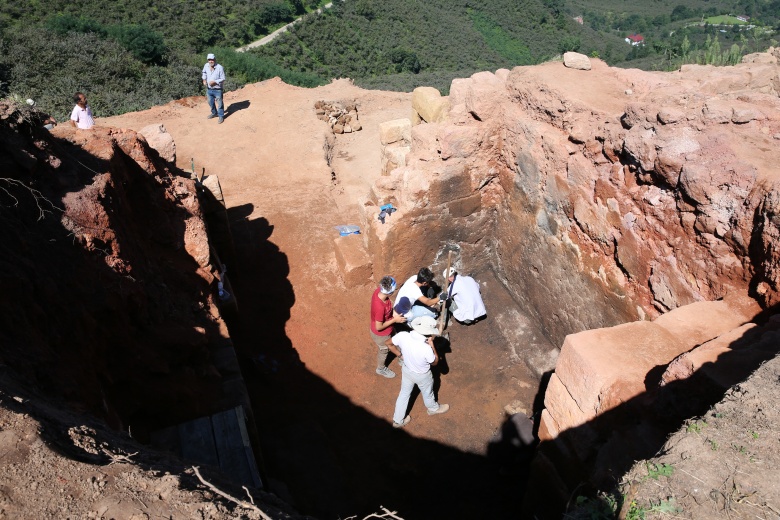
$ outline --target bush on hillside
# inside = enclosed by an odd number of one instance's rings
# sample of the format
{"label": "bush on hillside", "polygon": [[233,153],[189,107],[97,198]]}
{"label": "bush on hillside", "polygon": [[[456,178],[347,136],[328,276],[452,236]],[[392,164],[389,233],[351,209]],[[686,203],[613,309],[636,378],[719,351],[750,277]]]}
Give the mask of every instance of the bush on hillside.
{"label": "bush on hillside", "polygon": [[200,69],[177,62],[164,67],[144,65],[114,39],[101,39],[97,34],[72,32],[62,35],[39,28],[7,30],[0,41],[0,70],[6,71],[7,82],[2,86],[4,94],[15,93],[23,99],[32,97],[40,109],[51,114],[60,121],[67,120],[73,105],[72,97],[75,91],[85,91],[96,116],[108,116],[143,109],[178,98],[198,94],[200,86]]}
{"label": "bush on hillside", "polygon": [[108,28],[108,33],[134,55],[138,59],[143,62],[149,64],[153,63],[158,64],[163,61],[163,57],[167,50],[164,43],[161,35],[145,25],[115,25]]}
{"label": "bush on hillside", "polygon": [[225,69],[227,77],[240,84],[260,81],[279,76],[285,83],[306,87],[314,87],[328,83],[325,79],[312,74],[286,70],[270,60],[249,52],[238,52],[231,48],[217,48],[213,51],[218,57],[218,61]]}

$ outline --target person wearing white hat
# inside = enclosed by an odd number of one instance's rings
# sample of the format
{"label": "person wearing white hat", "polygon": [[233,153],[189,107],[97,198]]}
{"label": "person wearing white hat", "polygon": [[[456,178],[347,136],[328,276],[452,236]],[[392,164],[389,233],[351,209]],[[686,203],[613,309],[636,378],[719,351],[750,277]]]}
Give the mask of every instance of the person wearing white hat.
{"label": "person wearing white hat", "polygon": [[385,276],[380,281],[379,286],[374,292],[371,299],[371,310],[370,333],[372,340],[378,349],[376,374],[389,378],[393,378],[397,375],[385,365],[388,355],[391,336],[394,323],[406,323],[406,318],[399,315],[394,315],[392,302],[389,297],[396,291],[396,280],[391,276]]}
{"label": "person wearing white hat", "polygon": [[429,316],[422,316],[414,319],[411,323],[412,332],[405,331],[399,332],[392,338],[390,350],[402,360],[402,379],[400,392],[396,402],[393,418],[393,427],[402,428],[410,422],[411,418],[406,412],[411,394],[415,385],[419,388],[429,416],[445,413],[449,410],[449,404],[440,404],[436,401],[433,391],[434,382],[430,367],[438,364],[439,357],[433,344],[433,336],[438,335],[437,323],[435,319]]}
{"label": "person wearing white hat", "polygon": [[443,272],[443,277],[449,281],[447,293],[449,309],[450,313],[455,320],[464,325],[470,325],[485,318],[486,316],[486,310],[481,295],[479,283],[471,277],[459,274],[453,266]]}
{"label": "person wearing white hat", "polygon": [[207,56],[207,62],[204,66],[202,72],[202,78],[203,84],[207,89],[207,99],[211,112],[207,119],[218,117],[218,123],[222,123],[224,119],[223,85],[225,80],[225,73],[222,65],[218,64],[214,54],[209,53]]}

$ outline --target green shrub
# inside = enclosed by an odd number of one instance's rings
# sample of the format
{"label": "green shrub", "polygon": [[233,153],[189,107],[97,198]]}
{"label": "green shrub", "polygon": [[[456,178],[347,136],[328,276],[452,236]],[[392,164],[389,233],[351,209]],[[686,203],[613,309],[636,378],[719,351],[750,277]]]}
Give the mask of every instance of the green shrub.
{"label": "green shrub", "polygon": [[162,62],[166,49],[162,36],[145,25],[115,25],[108,28],[108,33],[120,43],[138,59],[143,62],[149,64]]}

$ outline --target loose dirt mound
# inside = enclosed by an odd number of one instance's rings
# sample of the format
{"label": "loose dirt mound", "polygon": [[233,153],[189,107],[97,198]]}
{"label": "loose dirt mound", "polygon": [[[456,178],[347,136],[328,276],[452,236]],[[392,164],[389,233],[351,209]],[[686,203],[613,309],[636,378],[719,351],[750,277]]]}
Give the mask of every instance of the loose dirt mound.
{"label": "loose dirt mound", "polygon": [[780,398],[780,358],[775,358],[762,366],[746,381],[733,387],[705,416],[690,419],[684,428],[669,438],[659,457],[639,463],[626,475],[621,489],[625,494],[624,514],[636,519],[640,513],[646,518],[680,518],[777,519],[780,515],[780,454],[776,428],[780,421],[780,409],[774,405]]}

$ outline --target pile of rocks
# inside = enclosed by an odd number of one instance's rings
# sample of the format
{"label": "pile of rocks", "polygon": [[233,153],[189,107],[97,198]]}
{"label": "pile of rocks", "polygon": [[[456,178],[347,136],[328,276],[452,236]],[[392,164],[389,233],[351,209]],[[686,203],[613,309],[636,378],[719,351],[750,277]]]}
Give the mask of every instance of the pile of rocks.
{"label": "pile of rocks", "polygon": [[362,126],[358,119],[357,105],[351,104],[345,106],[339,103],[335,102],[317,101],[314,106],[316,114],[319,119],[327,122],[335,134],[349,133],[361,130]]}

